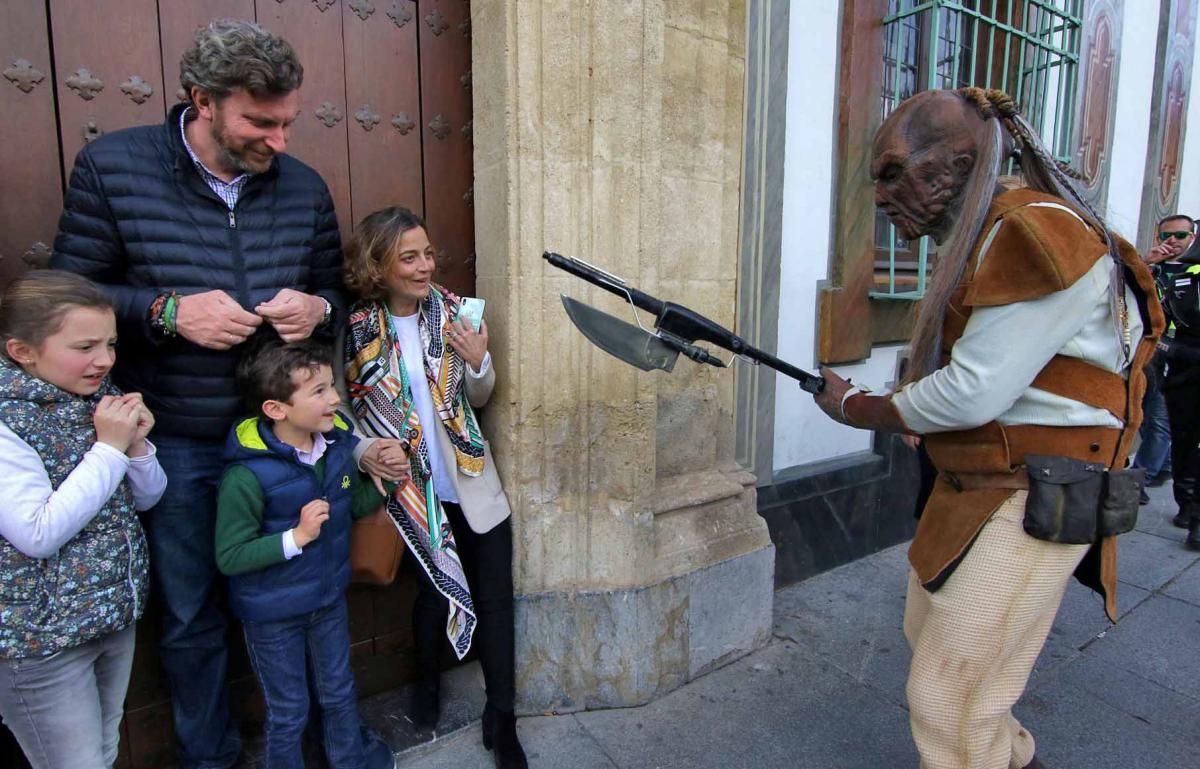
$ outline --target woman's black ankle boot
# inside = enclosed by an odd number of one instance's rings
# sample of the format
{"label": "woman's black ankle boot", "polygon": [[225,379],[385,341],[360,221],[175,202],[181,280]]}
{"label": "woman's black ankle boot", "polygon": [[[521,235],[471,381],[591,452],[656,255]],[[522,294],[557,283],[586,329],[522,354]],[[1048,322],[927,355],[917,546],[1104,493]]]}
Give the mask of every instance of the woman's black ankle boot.
{"label": "woman's black ankle boot", "polygon": [[492,751],[496,769],[528,769],[527,758],[516,734],[515,725],[516,719],[514,713],[500,711],[487,704],[483,712],[482,719],[482,739],[485,749]]}

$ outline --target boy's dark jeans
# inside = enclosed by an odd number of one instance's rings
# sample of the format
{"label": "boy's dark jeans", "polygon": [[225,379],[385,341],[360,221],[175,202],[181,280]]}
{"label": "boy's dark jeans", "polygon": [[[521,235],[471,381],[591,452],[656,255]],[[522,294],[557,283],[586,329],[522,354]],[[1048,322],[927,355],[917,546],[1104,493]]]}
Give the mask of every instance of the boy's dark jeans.
{"label": "boy's dark jeans", "polygon": [[291,769],[304,766],[300,741],[309,715],[311,689],[321,713],[321,738],[330,769],[370,769],[392,765],[391,751],[375,743],[365,748],[357,705],[357,695],[349,659],[350,640],[345,596],[340,596],[326,608],[285,620],[269,622],[244,621],[243,626],[248,653],[266,700],[267,712],[266,737],[266,769]]}

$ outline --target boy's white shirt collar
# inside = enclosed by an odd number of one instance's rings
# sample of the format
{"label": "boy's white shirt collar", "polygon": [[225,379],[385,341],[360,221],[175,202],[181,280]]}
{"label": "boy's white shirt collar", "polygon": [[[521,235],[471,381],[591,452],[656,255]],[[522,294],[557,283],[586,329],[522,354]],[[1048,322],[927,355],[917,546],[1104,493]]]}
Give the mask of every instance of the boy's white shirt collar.
{"label": "boy's white shirt collar", "polygon": [[309,466],[314,466],[321,458],[327,449],[328,443],[323,434],[314,432],[313,437],[312,449],[306,452],[298,448],[295,449],[298,460],[302,463]]}

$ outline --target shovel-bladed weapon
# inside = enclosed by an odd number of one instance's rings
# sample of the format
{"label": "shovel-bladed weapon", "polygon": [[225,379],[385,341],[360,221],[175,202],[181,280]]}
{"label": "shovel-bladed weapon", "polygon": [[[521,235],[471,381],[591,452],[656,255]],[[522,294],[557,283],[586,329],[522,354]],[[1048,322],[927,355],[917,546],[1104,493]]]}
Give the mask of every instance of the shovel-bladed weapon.
{"label": "shovel-bladed weapon", "polygon": [[693,342],[708,342],[757,363],[763,364],[798,381],[802,389],[815,394],[824,390],[825,380],[752,346],[729,330],[689,308],[672,302],[666,302],[629,286],[625,280],[581,260],[546,251],[543,256],[549,263],[622,298],[635,307],[655,315],[655,332],[624,321],[564,295],[562,300],[568,315],[577,328],[597,347],[625,362],[647,371],[658,369],[671,372],[680,353],[695,361],[725,368],[727,364]]}

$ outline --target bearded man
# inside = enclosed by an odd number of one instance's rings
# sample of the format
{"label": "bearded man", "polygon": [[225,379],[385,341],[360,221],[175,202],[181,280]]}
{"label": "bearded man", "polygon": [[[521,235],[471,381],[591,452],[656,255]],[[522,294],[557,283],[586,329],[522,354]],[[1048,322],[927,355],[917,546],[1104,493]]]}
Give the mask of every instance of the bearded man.
{"label": "bearded man", "polygon": [[[872,166],[876,201],[907,240],[930,234],[939,244],[938,262],[916,320],[907,375],[894,394],[868,394],[826,369],[827,389],[816,400],[829,417],[859,428],[921,435],[939,474],[909,552],[911,568],[903,628],[914,653],[907,686],[912,731],[924,769],[1016,769],[1041,766],[1032,737],[1012,715],[1073,573],[1103,595],[1109,619],[1116,620],[1115,533],[1133,527],[1139,471],[1103,472],[1123,469],[1141,418],[1142,372],[1164,323],[1149,274],[1133,247],[1109,232],[1004,93],[973,89],[923,92],[900,105],[876,134]],[[1016,152],[1027,188],[1004,191],[997,183],[1002,164]]]}
{"label": "bearded man", "polygon": [[230,717],[226,691],[226,617],[220,603],[221,585],[214,558],[215,507],[225,437],[241,406],[233,375],[240,345],[262,324],[270,324],[286,341],[298,340],[331,323],[340,299],[341,246],[331,195],[318,173],[284,153],[291,124],[296,119],[303,69],[289,43],[249,22],[224,20],[200,30],[181,60],[181,82],[188,101],[171,108],[165,124],[117,131],[89,143],[76,157],[51,262],[53,267],[80,273],[104,285],[116,305],[122,346],[113,377],[124,390],[142,392],[157,421],[153,442],[168,479],[168,491],[145,519],[152,557],[152,575],[161,606],[160,658],[170,684],[180,766],[218,768],[234,766],[240,751],[238,732]]}

